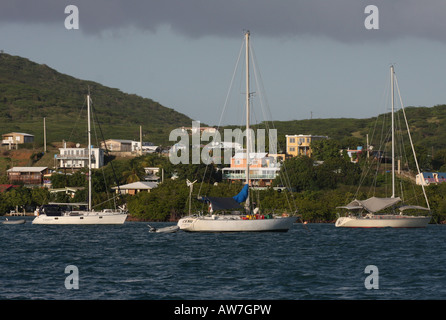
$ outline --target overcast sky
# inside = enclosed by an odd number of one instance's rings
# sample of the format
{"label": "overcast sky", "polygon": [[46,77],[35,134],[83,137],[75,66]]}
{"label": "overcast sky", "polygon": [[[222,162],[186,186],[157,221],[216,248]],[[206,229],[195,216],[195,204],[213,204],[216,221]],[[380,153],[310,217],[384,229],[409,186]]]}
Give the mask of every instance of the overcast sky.
{"label": "overcast sky", "polygon": [[[250,30],[252,43],[273,120],[344,117],[365,118],[384,112],[383,100],[388,82],[390,64],[394,64],[404,103],[408,106],[430,106],[446,103],[444,74],[446,70],[446,1],[442,0],[233,0],[71,0],[66,2],[58,0],[1,0],[0,5],[0,49],[7,53],[24,57],[80,79],[90,80],[131,93],[150,98],[193,118],[212,125],[218,124],[243,39],[244,30]],[[64,23],[69,14],[64,12],[67,5],[76,5],[79,10],[79,29],[66,30]],[[379,29],[366,29],[364,22],[370,14],[363,12],[368,5],[375,5],[379,12]],[[223,124],[238,124],[239,119],[230,119],[235,113],[224,115]]]}

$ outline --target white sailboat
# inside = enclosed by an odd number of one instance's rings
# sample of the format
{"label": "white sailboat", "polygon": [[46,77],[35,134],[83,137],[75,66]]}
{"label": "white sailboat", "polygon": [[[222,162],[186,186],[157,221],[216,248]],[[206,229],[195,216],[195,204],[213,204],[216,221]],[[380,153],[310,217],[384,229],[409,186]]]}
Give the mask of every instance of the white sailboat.
{"label": "white sailboat", "polygon": [[[96,211],[92,210],[92,192],[91,169],[91,147],[90,114],[90,95],[87,95],[87,106],[88,128],[88,150],[89,155],[88,160],[88,204],[87,202],[88,210],[65,211],[57,204],[43,205],[37,217],[31,222],[34,224],[67,225],[82,225],[105,224],[123,224],[128,216],[126,210],[122,209],[112,210],[114,209],[105,209],[101,211]],[[74,203],[67,203],[66,205],[74,206]]]}
{"label": "white sailboat", "polygon": [[[410,205],[399,206],[402,202],[401,198],[395,196],[395,140],[394,136],[395,132],[394,123],[394,79],[395,75],[393,66],[391,66],[391,92],[392,112],[391,111],[392,120],[392,196],[389,198],[372,197],[365,200],[354,200],[345,206],[337,207],[340,209],[347,209],[347,215],[339,217],[335,223],[335,227],[368,228],[380,228],[384,227],[403,228],[422,228],[427,226],[431,219],[429,203],[423,185],[422,188],[427,207]],[[405,214],[405,210],[429,211],[429,215],[411,215]],[[412,148],[414,150],[408,126],[407,128]],[[414,152],[414,156],[418,171],[420,172],[416,156]],[[379,214],[384,210],[391,211],[391,213]]]}
{"label": "white sailboat", "polygon": [[[249,209],[249,185],[250,181],[249,172],[249,148],[250,144],[249,137],[247,133],[246,150],[246,184],[240,194],[232,198],[224,198],[206,197],[201,199],[209,203],[210,211],[208,215],[189,215],[180,219],[177,224],[181,230],[192,232],[287,232],[293,224],[298,218],[294,216],[278,216],[270,214],[266,215],[261,215]],[[249,38],[250,34],[249,31],[245,33],[246,77],[246,131],[249,132],[250,96],[249,71]],[[246,201],[247,212],[244,213],[240,203]]]}

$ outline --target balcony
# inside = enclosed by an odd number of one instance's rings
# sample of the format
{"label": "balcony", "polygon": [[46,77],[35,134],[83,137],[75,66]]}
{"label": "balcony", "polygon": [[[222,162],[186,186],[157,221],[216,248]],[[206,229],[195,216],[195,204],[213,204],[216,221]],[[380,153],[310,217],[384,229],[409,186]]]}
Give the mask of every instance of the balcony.
{"label": "balcony", "polygon": [[[273,180],[278,176],[279,172],[280,171],[275,168],[267,168],[270,170],[250,170],[250,179],[253,180]],[[246,177],[245,170],[227,170],[223,169],[222,174],[222,178],[224,179],[235,180],[242,180],[246,179]]]}

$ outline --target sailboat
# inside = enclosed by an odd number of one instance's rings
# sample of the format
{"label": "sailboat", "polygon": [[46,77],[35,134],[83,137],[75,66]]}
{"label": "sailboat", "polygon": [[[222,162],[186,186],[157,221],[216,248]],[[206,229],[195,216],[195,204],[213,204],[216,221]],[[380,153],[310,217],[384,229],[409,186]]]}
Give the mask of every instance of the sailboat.
{"label": "sailboat", "polygon": [[[372,197],[365,200],[359,200],[355,199],[345,206],[337,207],[340,209],[347,209],[347,215],[339,217],[335,223],[335,227],[370,228],[392,227],[395,228],[422,228],[427,226],[431,219],[429,202],[423,185],[422,188],[427,207],[415,205],[402,205],[402,198],[395,196],[395,148],[394,105],[394,80],[395,76],[394,67],[390,67],[391,78],[392,126],[392,196],[388,198]],[[429,215],[411,215],[405,214],[406,210],[429,211]],[[414,150],[408,126],[407,127],[412,148]],[[419,168],[417,160],[414,152],[415,160],[419,174]],[[385,214],[380,212],[386,211]]]}
{"label": "sailboat", "polygon": [[88,138],[88,170],[88,201],[87,205],[89,210],[83,210],[67,211],[63,210],[61,205],[67,205],[71,206],[84,204],[75,204],[71,203],[61,204],[53,204],[45,205],[41,207],[37,216],[32,222],[34,224],[67,225],[80,225],[113,224],[123,224],[127,217],[127,211],[122,208],[116,210],[112,209],[106,209],[99,211],[92,210],[92,191],[91,168],[91,158],[92,152],[90,122],[90,96],[88,93],[87,98]]}
{"label": "sailboat", "polygon": [[[250,154],[249,145],[250,147],[249,134],[247,134],[246,149],[246,182],[241,192],[233,197],[201,197],[201,200],[209,204],[209,212],[205,215],[189,215],[180,219],[177,224],[181,230],[192,232],[287,232],[298,217],[285,215],[277,216],[272,214],[260,215],[257,208],[251,210],[249,203],[250,178],[249,176]],[[249,118],[250,110],[250,95],[249,72],[249,40],[250,32],[245,32],[246,78],[246,132],[249,132],[250,122]],[[240,204],[245,202],[245,208]]]}

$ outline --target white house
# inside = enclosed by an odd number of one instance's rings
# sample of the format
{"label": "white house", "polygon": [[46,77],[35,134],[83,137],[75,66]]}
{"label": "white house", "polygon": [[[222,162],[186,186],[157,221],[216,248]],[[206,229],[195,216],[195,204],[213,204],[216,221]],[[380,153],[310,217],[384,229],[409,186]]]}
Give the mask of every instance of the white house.
{"label": "white house", "polygon": [[[78,169],[88,167],[88,148],[82,148],[78,146],[73,148],[66,147],[59,148],[60,154],[54,156],[57,162],[57,168],[63,168]],[[91,151],[92,156],[91,163],[92,164],[91,169],[98,169],[104,165],[104,153],[102,149],[98,148],[92,148]]]}
{"label": "white house", "polygon": [[[139,141],[119,139],[109,139],[104,142],[101,142],[101,148],[105,149],[106,147],[109,151],[126,152],[137,152],[141,151],[141,142]],[[142,142],[142,152],[147,153],[155,152],[158,146],[154,146],[152,142]]]}

